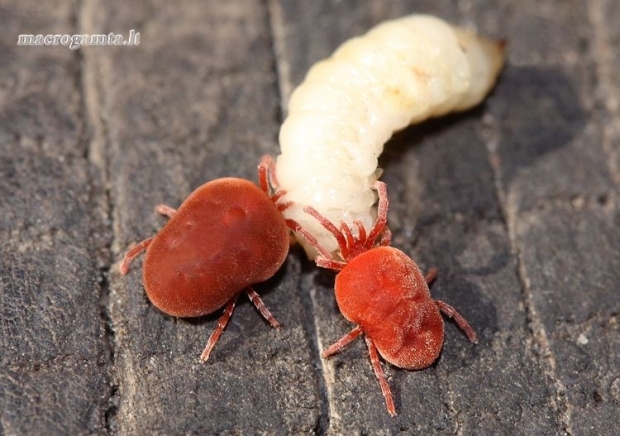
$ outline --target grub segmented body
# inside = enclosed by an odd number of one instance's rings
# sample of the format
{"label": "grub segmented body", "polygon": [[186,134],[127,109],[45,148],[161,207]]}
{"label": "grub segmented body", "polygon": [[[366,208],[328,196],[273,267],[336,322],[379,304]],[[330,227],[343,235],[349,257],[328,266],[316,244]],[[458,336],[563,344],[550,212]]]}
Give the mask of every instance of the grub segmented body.
{"label": "grub segmented body", "polygon": [[[360,219],[366,228],[370,228],[376,215],[374,205],[376,198],[371,188],[379,176],[378,159],[385,144],[393,133],[413,123],[454,111],[466,110],[480,103],[494,84],[503,62],[503,43],[484,39],[469,31],[454,27],[435,17],[424,15],[413,15],[380,24],[361,37],[354,38],[343,44],[331,57],[316,64],[308,73],[304,81],[291,95],[287,117],[280,131],[281,155],[276,159],[279,188],[287,192],[285,199],[295,204],[284,212],[285,217],[296,220],[331,251],[337,250],[337,244],[332,235],[302,212],[303,206],[311,206],[331,221],[351,223]],[[309,249],[312,258],[316,253]]]}

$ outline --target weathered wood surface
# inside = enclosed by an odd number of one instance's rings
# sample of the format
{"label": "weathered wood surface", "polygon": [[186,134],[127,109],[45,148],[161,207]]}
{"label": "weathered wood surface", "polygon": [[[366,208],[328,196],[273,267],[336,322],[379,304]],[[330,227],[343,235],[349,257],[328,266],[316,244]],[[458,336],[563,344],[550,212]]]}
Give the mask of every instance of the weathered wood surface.
{"label": "weathered wood surface", "polygon": [[[620,206],[620,55],[620,6],[613,0],[572,1],[333,1],[125,2],[117,0],[22,2],[0,1],[0,434],[526,434],[614,435],[620,418]],[[117,273],[117,262],[127,245],[154,234],[164,221],[153,213],[153,205],[164,202],[176,207],[190,191],[206,181],[227,175],[255,179],[255,167],[262,153],[278,153],[277,134],[287,96],[312,63],[330,54],[338,44],[383,20],[415,12],[431,13],[509,42],[507,65],[496,89],[483,106],[467,113],[428,122],[396,135],[382,158],[391,204],[389,219],[396,246],[411,254],[424,269],[435,266],[441,271],[432,294],[456,306],[478,331],[482,341],[472,347],[452,323],[448,323],[444,352],[437,363],[424,371],[409,372],[385,366],[400,415],[388,416],[361,340],[326,362],[318,352],[351,328],[338,312],[332,294],[333,275],[314,268],[294,249],[281,274],[258,289],[285,329],[273,331],[248,302],[241,303],[207,365],[197,360],[219,314],[194,321],[176,320],[155,310],[143,295],[138,261],[127,278]],[[142,33],[139,47],[17,47],[18,33],[65,34],[125,33],[132,28]]]}

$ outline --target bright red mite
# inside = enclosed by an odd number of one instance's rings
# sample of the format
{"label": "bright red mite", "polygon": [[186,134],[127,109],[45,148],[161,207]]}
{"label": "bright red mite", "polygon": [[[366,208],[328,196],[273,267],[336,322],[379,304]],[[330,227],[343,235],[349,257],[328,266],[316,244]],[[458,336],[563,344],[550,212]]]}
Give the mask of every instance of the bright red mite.
{"label": "bright red mite", "polygon": [[354,236],[350,227],[343,222],[339,230],[336,226],[310,206],[303,209],[316,218],[337,240],[342,261],[336,258],[303,229],[296,229],[319,253],[316,262],[318,266],[339,271],[335,280],[335,295],[338,306],[344,317],[358,326],[322,353],[325,358],[335,354],[360,335],[364,334],[373,368],[383,393],[388,411],[392,416],[396,415],[393,399],[378,357],[378,353],[388,362],[398,367],[411,370],[422,369],[431,365],[440,354],[444,338],[444,324],[441,313],[453,318],[471,342],[477,343],[476,334],[466,320],[451,306],[441,301],[432,299],[428,285],[435,277],[436,270],[431,270],[425,278],[416,263],[402,251],[388,246],[391,241],[391,234],[386,226],[388,205],[386,185],[377,181],[375,185],[379,195],[378,216],[368,236],[362,223],[358,221],[354,223],[359,235]]}
{"label": "bright red mite", "polygon": [[178,317],[197,317],[212,313],[225,305],[224,311],[201,356],[201,361],[205,362],[233,313],[238,294],[244,290],[259,311],[275,329],[281,327],[250,285],[265,281],[274,275],[282,265],[289,251],[289,230],[300,227],[293,221],[284,219],[281,213],[291,203],[278,203],[285,191],[270,192],[270,180],[275,182],[274,164],[270,157],[264,156],[258,168],[260,189],[250,181],[236,178],[222,178],[204,184],[191,193],[177,210],[160,204],[157,211],[171,218],[157,235],[141,242],[127,252],[120,266],[123,275],[127,274],[131,261],[146,249],[143,267],[143,282],[147,296],[156,307],[167,314]]}

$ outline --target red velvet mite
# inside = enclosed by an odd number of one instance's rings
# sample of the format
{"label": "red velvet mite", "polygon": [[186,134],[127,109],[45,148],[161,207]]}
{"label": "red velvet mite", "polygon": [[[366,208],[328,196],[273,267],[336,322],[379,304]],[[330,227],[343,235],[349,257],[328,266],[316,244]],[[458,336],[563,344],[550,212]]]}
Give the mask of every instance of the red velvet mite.
{"label": "red velvet mite", "polygon": [[436,271],[432,269],[425,278],[416,263],[403,252],[390,246],[391,236],[386,226],[388,203],[385,183],[376,182],[375,186],[379,195],[378,216],[368,236],[360,220],[355,223],[358,235],[354,236],[348,225],[343,222],[339,230],[336,226],[311,207],[305,207],[305,211],[317,219],[338,241],[340,260],[335,257],[302,228],[297,231],[320,253],[316,260],[318,266],[339,271],[335,280],[335,295],[338,306],[345,318],[358,326],[322,353],[325,358],[335,354],[360,335],[364,333],[373,368],[383,393],[388,411],[392,416],[396,415],[393,399],[378,357],[378,353],[388,362],[398,367],[411,370],[423,369],[431,365],[439,357],[444,339],[444,324],[441,313],[453,318],[471,342],[477,343],[476,334],[466,320],[451,306],[441,301],[432,299],[428,285],[435,277]]}
{"label": "red velvet mite", "polygon": [[164,313],[177,317],[197,317],[212,313],[225,305],[224,311],[201,356],[203,362],[207,360],[211,351],[232,315],[238,295],[244,290],[259,311],[275,329],[281,327],[250,285],[267,280],[279,270],[289,251],[289,229],[298,227],[295,222],[283,218],[281,212],[291,204],[278,202],[285,192],[279,191],[271,194],[270,183],[275,177],[272,159],[265,155],[258,168],[260,188],[248,180],[236,178],[222,178],[204,184],[191,193],[177,210],[160,204],[157,211],[171,218],[158,234],[141,242],[126,253],[120,266],[121,274],[127,274],[131,261],[146,248],[146,254],[143,265],[143,282],[148,299]]}

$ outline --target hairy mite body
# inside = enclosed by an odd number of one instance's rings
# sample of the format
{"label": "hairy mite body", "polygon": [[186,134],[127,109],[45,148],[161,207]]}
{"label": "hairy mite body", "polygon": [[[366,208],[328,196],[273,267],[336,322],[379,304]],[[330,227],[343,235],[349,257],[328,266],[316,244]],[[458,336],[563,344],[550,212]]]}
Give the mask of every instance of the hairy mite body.
{"label": "hairy mite body", "polygon": [[144,261],[143,276],[146,293],[153,304],[165,313],[179,317],[196,317],[211,313],[220,308],[247,286],[264,281],[273,276],[284,262],[289,248],[288,230],[280,213],[267,195],[247,179],[223,178],[206,183],[194,191],[185,201],[149,245]]}
{"label": "hairy mite body", "polygon": [[316,64],[290,98],[287,117],[280,131],[281,154],[277,160],[279,186],[287,192],[286,199],[295,205],[284,212],[285,217],[296,220],[332,253],[338,248],[335,240],[324,228],[303,213],[303,206],[308,205],[333,222],[362,222],[366,228],[371,228],[375,215],[375,196],[371,188],[378,177],[378,159],[384,145],[393,133],[413,123],[449,112],[467,109],[479,104],[494,84],[503,62],[503,43],[483,39],[470,32],[454,27],[435,17],[424,15],[414,15],[380,24],[363,36],[351,39],[336,50],[333,56]]}
{"label": "hairy mite body", "polygon": [[143,241],[127,252],[120,266],[121,274],[127,274],[131,262],[140,252],[147,250],[143,267],[143,282],[148,299],[159,309],[170,315],[180,317],[196,317],[212,313],[221,308],[226,308],[200,357],[205,362],[233,313],[238,294],[245,290],[252,302],[273,327],[280,328],[279,324],[250,285],[265,281],[274,275],[284,262],[289,250],[289,228],[299,227],[294,221],[284,219],[281,212],[290,204],[278,202],[284,192],[279,191],[270,196],[269,177],[273,177],[273,161],[268,157],[264,157],[259,166],[259,180],[261,189],[247,180],[235,178],[222,178],[207,183],[196,189],[177,210],[161,205],[156,209],[161,213],[170,217],[169,221],[156,236]]}
{"label": "hairy mite body", "polygon": [[391,235],[386,226],[388,203],[385,183],[374,182],[379,193],[378,216],[368,234],[361,220],[353,222],[357,232],[356,237],[347,223],[341,222],[340,229],[309,205],[303,210],[314,218],[334,237],[338,244],[338,258],[334,255],[303,227],[296,230],[318,253],[316,260],[317,265],[338,271],[335,283],[335,295],[338,306],[345,318],[358,326],[322,353],[325,358],[336,353],[353,340],[363,334],[367,344],[372,365],[384,396],[388,412],[394,417],[396,411],[392,396],[379,360],[379,355],[397,367],[414,370],[428,367],[436,360],[442,349],[444,337],[444,324],[441,313],[453,318],[471,342],[477,342],[476,334],[466,320],[451,306],[441,301],[432,299],[428,285],[435,277],[436,271],[432,270],[425,277],[413,260],[400,250],[390,247]]}
{"label": "hairy mite body", "polygon": [[419,268],[411,258],[396,248],[383,246],[372,249],[353,258],[337,275],[335,286],[336,300],[340,310],[346,319],[360,326],[366,335],[371,338],[379,353],[387,361],[398,367],[412,370],[426,368],[435,361],[440,353],[444,338],[444,323],[439,311],[431,296],[428,284]]}

